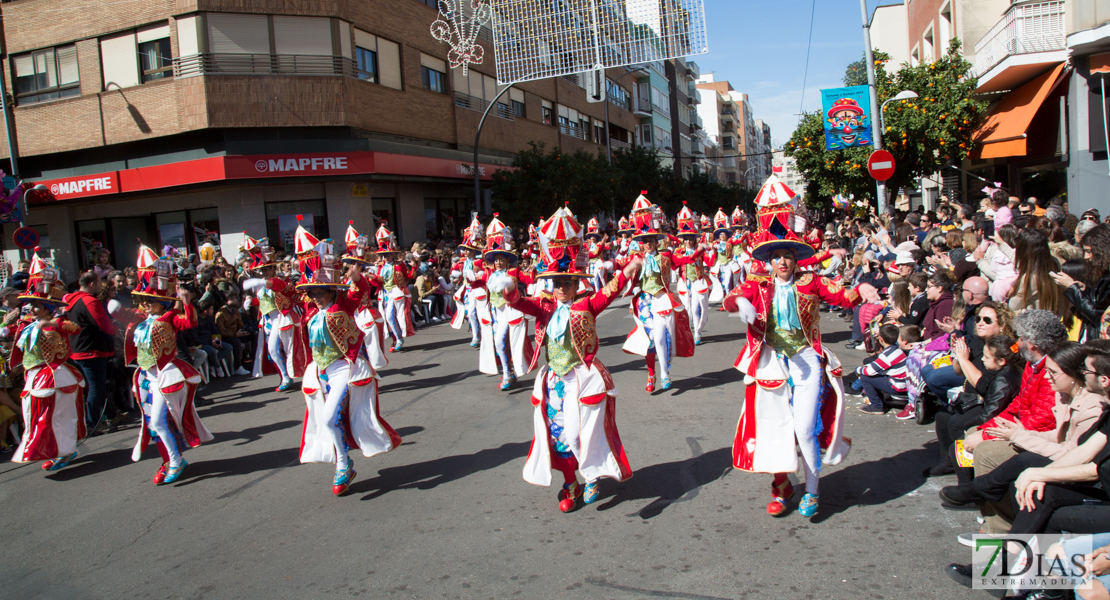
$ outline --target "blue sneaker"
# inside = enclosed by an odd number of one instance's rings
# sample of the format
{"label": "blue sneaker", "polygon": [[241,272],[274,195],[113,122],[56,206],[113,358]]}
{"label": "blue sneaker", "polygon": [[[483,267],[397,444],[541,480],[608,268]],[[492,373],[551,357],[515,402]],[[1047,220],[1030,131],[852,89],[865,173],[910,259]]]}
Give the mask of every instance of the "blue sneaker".
{"label": "blue sneaker", "polygon": [[661,383],[660,390],[667,390],[671,388],[672,387],[672,383],[670,379],[668,378],[663,378]]}
{"label": "blue sneaker", "polygon": [[477,340],[472,340],[472,342],[468,345],[473,348],[479,348],[481,343]]}
{"label": "blue sneaker", "polygon": [[506,391],[510,389],[512,385],[513,381],[512,379],[507,377],[503,377],[500,384],[499,389],[502,391]]}
{"label": "blue sneaker", "polygon": [[394,347],[394,351],[398,351],[402,348],[404,343],[403,339],[398,339]]}
{"label": "blue sneaker", "polygon": [[694,344],[696,345],[700,345],[702,344],[702,340],[700,336],[696,336],[694,340]]}
{"label": "blue sneaker", "polygon": [[600,492],[598,482],[587,482],[584,488],[583,498],[584,504],[592,504],[598,500]]}
{"label": "blue sneaker", "polygon": [[165,475],[162,482],[164,484],[173,483],[179,479],[183,473],[184,469],[188,465],[187,461],[182,460],[181,464],[176,467],[168,466],[165,469]]}
{"label": "blue sneaker", "polygon": [[77,453],[76,451],[66,456],[58,458],[53,460],[47,470],[52,471],[56,471],[61,469],[68,465],[71,461],[77,457]]}
{"label": "blue sneaker", "polygon": [[797,510],[801,516],[808,518],[813,516],[816,514],[818,507],[818,495],[807,493],[805,493],[802,498]]}
{"label": "blue sneaker", "polygon": [[337,470],[333,482],[333,493],[336,497],[342,495],[348,488],[356,473],[353,467],[353,461],[349,461],[347,467],[341,470]]}
{"label": "blue sneaker", "polygon": [[275,390],[279,392],[284,392],[289,390],[292,386],[293,382],[291,379],[283,379],[279,385]]}

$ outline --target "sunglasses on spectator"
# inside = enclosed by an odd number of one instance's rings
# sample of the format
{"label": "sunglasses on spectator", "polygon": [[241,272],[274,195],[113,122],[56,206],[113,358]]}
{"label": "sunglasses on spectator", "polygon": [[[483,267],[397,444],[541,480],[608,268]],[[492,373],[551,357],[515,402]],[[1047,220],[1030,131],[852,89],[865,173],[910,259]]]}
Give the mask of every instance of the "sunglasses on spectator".
{"label": "sunglasses on spectator", "polygon": [[1034,211],[1028,210],[1019,210],[1020,214],[1025,215],[1031,214]]}
{"label": "sunglasses on spectator", "polygon": [[1092,215],[1084,215],[1081,220],[1087,220],[1092,221],[1096,223],[1098,223],[1098,219],[1096,216]]}
{"label": "sunglasses on spectator", "polygon": [[975,323],[983,322],[987,325],[991,325],[994,321],[992,317],[987,317],[975,316]]}

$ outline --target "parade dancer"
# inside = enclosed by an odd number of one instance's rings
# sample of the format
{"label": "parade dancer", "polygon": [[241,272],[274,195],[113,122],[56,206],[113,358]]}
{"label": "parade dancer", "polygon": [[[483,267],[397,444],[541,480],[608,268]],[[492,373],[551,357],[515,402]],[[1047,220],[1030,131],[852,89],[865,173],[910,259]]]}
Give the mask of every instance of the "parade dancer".
{"label": "parade dancer", "polygon": [[256,378],[262,377],[270,366],[280,374],[281,380],[275,391],[287,391],[292,387],[294,378],[302,377],[308,360],[302,317],[297,306],[297,295],[293,284],[278,276],[276,259],[266,237],[256,241],[247,236],[244,245],[253,258],[251,269],[255,278],[244,281],[244,289],[254,292],[259,302],[260,323],[252,376]]}
{"label": "parade dancer", "polygon": [[[596,329],[596,317],[619,296],[619,291],[640,266],[641,258],[635,257],[603,288],[592,293],[580,293],[580,280],[586,279],[587,253],[582,250],[582,228],[566,209],[559,209],[541,231],[541,256],[544,271],[538,276],[553,283],[553,291],[537,300],[527,299],[513,286],[505,291],[505,297],[514,308],[537,319],[536,345],[547,350],[547,365],[539,370],[532,392],[534,438],[523,471],[524,480],[535,485],[550,487],[552,468],[563,472],[564,484],[558,495],[559,509],[565,513],[576,509],[579,497],[588,505],[599,499],[599,480],[604,476],[622,482],[633,475],[616,425],[615,402],[618,392],[608,371],[596,357],[599,345]],[[579,472],[585,482],[584,491],[578,480]],[[533,359],[533,368],[538,359],[538,352]]]}
{"label": "parade dancer", "polygon": [[679,278],[676,286],[680,298],[692,324],[695,345],[701,345],[701,332],[708,319],[708,297],[710,282],[707,273],[706,266],[711,263],[713,254],[702,244],[698,242],[700,236],[693,214],[685,205],[685,201],[677,219],[677,237],[683,240],[684,247],[672,253],[673,266],[679,271]]}
{"label": "parade dancer", "polygon": [[137,362],[138,368],[133,379],[133,392],[143,413],[143,418],[138,441],[132,453],[132,460],[137,462],[150,442],[155,441],[163,462],[152,480],[157,485],[178,481],[188,463],[181,456],[182,451],[214,439],[201,421],[194,407],[194,395],[203,377],[193,366],[177,358],[177,335],[179,331],[195,327],[197,323],[191,292],[177,285],[174,264],[164,257],[160,259],[149,247],[141,246],[138,263],[138,284],[131,294],[148,317],[130,326],[125,337],[125,363]]}
{"label": "parade dancer", "polygon": [[656,248],[661,234],[659,230],[662,219],[657,210],[642,193],[635,202],[633,211],[636,233],[633,237],[640,247],[622,266],[626,266],[629,260],[638,260],[643,262],[638,283],[640,291],[634,296],[630,309],[634,317],[635,327],[622,347],[625,352],[644,356],[648,371],[648,378],[645,388],[649,393],[655,390],[655,367],[657,356],[660,373],[660,389],[665,390],[671,388],[670,369],[671,360],[676,356],[689,357],[694,355],[694,345],[688,315],[681,302],[669,289],[673,256],[668,252],[661,252]]}
{"label": "parade dancer", "polygon": [[58,280],[58,272],[39,257],[37,247],[30,266],[26,292],[17,298],[24,304],[29,304],[33,320],[21,322],[9,359],[9,364],[13,369],[21,364],[25,375],[25,385],[21,395],[25,428],[11,461],[21,463],[43,460],[42,469],[56,471],[68,465],[77,455],[76,443],[87,435],[84,417],[84,391],[86,381],[81,370],[66,362],[70,356],[69,336],[80,331],[78,325],[56,315],[55,311],[64,305],[65,286]]}
{"label": "parade dancer", "polygon": [[818,476],[823,464],[838,464],[850,449],[850,440],[843,436],[843,404],[842,368],[836,356],[821,345],[819,304],[824,302],[850,308],[861,302],[861,297],[877,298],[877,291],[867,283],[854,290],[844,290],[826,278],[797,272],[797,260],[813,255],[813,249],[802,241],[789,226],[794,212],[790,203],[793,192],[772,175],[757,195],[759,230],[753,241],[753,258],[770,263],[771,277],[752,277],[724,300],[727,311],[738,313],[748,326],[746,343],[734,365],[744,374],[745,398],[734,440],[733,465],[740,470],[773,474],[772,499],[766,510],[772,516],[784,515],[794,490],[787,476],[797,470],[797,448],[801,453],[805,476],[805,493],[797,508],[803,517],[813,517],[818,507]]}
{"label": "parade dancer", "polygon": [[377,255],[384,260],[376,272],[383,283],[384,297],[383,301],[385,323],[394,342],[387,351],[394,352],[401,350],[404,342],[404,338],[415,334],[415,326],[413,318],[411,293],[408,287],[410,282],[414,280],[416,275],[401,259],[404,253],[398,249],[395,237],[384,220],[376,233],[376,239],[378,246]]}
{"label": "parade dancer", "polygon": [[595,217],[588,222],[585,237],[588,247],[588,256],[589,260],[588,271],[591,276],[591,283],[595,290],[601,289],[606,281],[608,271],[612,269],[613,265],[611,261],[606,260],[606,254],[611,245],[608,241],[608,236],[601,233],[599,229],[599,222]]}
{"label": "parade dancer", "polygon": [[473,223],[463,233],[463,239],[459,246],[460,258],[452,267],[452,271],[460,273],[460,285],[454,296],[456,303],[456,311],[452,318],[451,327],[460,330],[464,322],[469,323],[472,339],[469,345],[474,348],[480,348],[481,332],[480,315],[489,313],[488,293],[484,286],[478,279],[483,270],[483,265],[480,256],[483,246],[481,224],[475,216]]}
{"label": "parade dancer", "polygon": [[497,375],[500,361],[502,378],[499,389],[503,391],[508,390],[518,378],[530,372],[534,352],[528,336],[525,315],[507,303],[503,292],[520,284],[528,285],[532,278],[513,267],[520,260],[511,249],[511,234],[496,212],[486,231],[486,247],[482,255],[486,270],[480,277],[489,293],[489,312],[480,317],[483,330],[480,350],[479,371],[486,374]]}
{"label": "parade dancer", "polygon": [[732,265],[733,257],[733,251],[730,239],[732,233],[729,224],[728,218],[720,208],[714,218],[714,230],[712,234],[714,240],[711,244],[711,248],[716,252],[715,261],[710,270],[712,282],[712,290],[709,298],[709,302],[719,302],[732,290],[733,269]]}
{"label": "parade dancer", "polygon": [[[363,340],[369,364],[377,371],[387,366],[388,362],[385,345],[385,322],[376,302],[381,281],[374,276],[362,275],[366,282],[366,292],[361,295],[358,308],[354,314],[356,324],[363,335]],[[353,226],[353,221],[349,221],[349,225],[345,235],[345,243],[348,253],[341,258],[344,263],[358,265],[361,271],[370,269],[373,265],[374,252],[370,248],[369,238],[357,232]]]}
{"label": "parade dancer", "polygon": [[346,492],[356,473],[349,455],[350,448],[358,447],[366,458],[388,452],[400,445],[401,437],[380,416],[378,397],[379,376],[368,361],[364,349],[363,334],[353,317],[370,290],[359,263],[353,262],[347,267],[345,284],[339,270],[330,240],[319,241],[300,226],[295,233],[301,277],[296,289],[304,292],[309,299],[305,306],[312,360],[306,371],[302,386],[307,406],[299,455],[300,463],[336,463],[336,470],[332,483],[332,493],[337,496]]}

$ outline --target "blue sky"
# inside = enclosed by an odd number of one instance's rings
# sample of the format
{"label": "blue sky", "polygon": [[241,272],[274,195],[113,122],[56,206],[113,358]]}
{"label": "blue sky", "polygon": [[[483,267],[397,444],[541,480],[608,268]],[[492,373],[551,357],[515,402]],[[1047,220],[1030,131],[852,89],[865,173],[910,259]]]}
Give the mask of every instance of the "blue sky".
{"label": "blue sky", "polygon": [[[762,119],[770,125],[772,137],[776,145],[787,142],[797,123],[799,108],[813,112],[820,107],[820,88],[841,87],[846,65],[861,58],[864,48],[859,0],[816,0],[812,48],[803,104],[802,86],[805,69],[812,0],[705,0],[709,53],[691,57],[699,66],[702,73],[714,72],[717,80],[728,80],[736,90],[748,94],[755,118]],[[868,0],[868,15],[878,5],[893,2]]]}

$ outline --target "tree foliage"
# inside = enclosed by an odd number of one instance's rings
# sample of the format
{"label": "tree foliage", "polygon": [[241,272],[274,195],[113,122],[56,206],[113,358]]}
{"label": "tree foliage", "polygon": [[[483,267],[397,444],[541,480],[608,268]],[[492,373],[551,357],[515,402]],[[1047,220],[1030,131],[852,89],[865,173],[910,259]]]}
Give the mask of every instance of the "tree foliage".
{"label": "tree foliage", "polygon": [[[968,156],[973,148],[972,136],[988,105],[971,97],[978,80],[967,75],[972,65],[961,56],[959,39],[953,39],[946,54],[931,63],[914,66],[903,63],[897,72],[890,73],[885,69],[891,58],[883,52],[875,52],[875,73],[879,105],[905,89],[918,93],[917,99],[895,101],[887,105],[882,135],[883,145],[895,157],[896,171],[888,182],[888,189],[915,188],[917,179],[935,173],[951,160],[959,161]],[[824,116],[822,112],[807,114],[784,149],[787,156],[793,156],[808,180],[817,184],[820,195],[853,194],[858,198],[875,196],[875,182],[867,172],[867,160],[872,151],[871,146],[838,151],[826,151],[824,140]],[[849,65],[844,78],[845,84],[858,82],[863,63],[857,62]]]}
{"label": "tree foliage", "polygon": [[729,212],[738,205],[751,212],[755,193],[713,182],[703,170],[686,179],[676,177],[671,167],[662,165],[659,158],[653,151],[639,147],[613,152],[611,166],[603,154],[593,155],[580,150],[571,154],[564,153],[558,148],[547,149],[543,143],[530,143],[529,149],[518,152],[513,161],[514,169],[497,171],[492,178],[493,207],[503,221],[512,226],[523,227],[553,214],[556,209],[565,205],[584,222],[594,215],[614,215],[615,219],[630,212],[634,201],[641,191],[646,190],[648,198],[672,217],[679,211],[684,200],[693,211],[713,215],[719,207]]}

